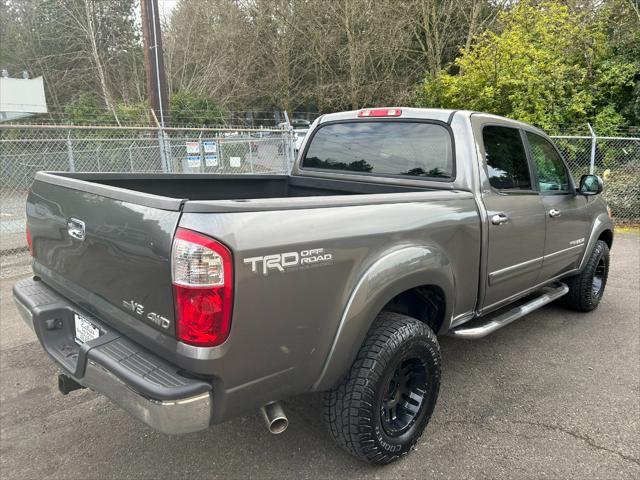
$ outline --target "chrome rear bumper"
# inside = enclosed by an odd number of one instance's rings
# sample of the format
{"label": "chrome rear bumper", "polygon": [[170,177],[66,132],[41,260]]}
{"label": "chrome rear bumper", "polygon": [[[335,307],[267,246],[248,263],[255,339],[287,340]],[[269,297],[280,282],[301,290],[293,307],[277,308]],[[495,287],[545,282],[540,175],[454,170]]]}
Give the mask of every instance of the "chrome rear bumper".
{"label": "chrome rear bumper", "polygon": [[184,434],[209,428],[212,420],[212,386],[206,382],[181,376],[179,370],[132,341],[93,319],[106,334],[82,345],[75,344],[73,337],[73,312],[79,312],[78,306],[73,305],[41,282],[26,278],[14,286],[14,299],[20,314],[25,322],[36,334],[44,349],[71,378],[81,385],[104,395],[132,415],[158,431],[168,434]]}
{"label": "chrome rear bumper", "polygon": [[211,420],[211,393],[207,392],[192,397],[173,400],[157,400],[146,397],[134,391],[126,384],[106,369],[93,361],[89,361],[84,378],[79,383],[107,397],[126,411],[156,430],[168,434],[185,434],[205,429],[209,427]]}

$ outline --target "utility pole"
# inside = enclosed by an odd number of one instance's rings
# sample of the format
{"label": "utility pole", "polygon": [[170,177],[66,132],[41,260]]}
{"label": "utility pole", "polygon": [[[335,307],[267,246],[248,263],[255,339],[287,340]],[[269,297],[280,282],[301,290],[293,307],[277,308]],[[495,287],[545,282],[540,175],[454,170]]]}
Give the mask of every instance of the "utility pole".
{"label": "utility pole", "polygon": [[149,103],[156,116],[159,120],[162,127],[164,127],[166,114],[168,111],[169,102],[164,64],[160,22],[159,15],[158,0],[141,0],[141,17],[143,34],[144,58]]}

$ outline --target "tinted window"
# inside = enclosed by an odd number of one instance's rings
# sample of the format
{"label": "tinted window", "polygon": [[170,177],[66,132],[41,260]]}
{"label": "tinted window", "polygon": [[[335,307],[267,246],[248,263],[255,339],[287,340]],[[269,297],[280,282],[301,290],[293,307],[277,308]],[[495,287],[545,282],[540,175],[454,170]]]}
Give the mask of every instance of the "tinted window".
{"label": "tinted window", "polygon": [[322,127],[315,133],[302,163],[302,168],[314,168],[386,175],[399,175],[423,177],[452,178],[453,170],[451,137],[444,126],[425,123],[361,121],[357,122],[330,124]]}
{"label": "tinted window", "polygon": [[526,154],[519,130],[514,128],[495,126],[485,126],[483,130],[483,138],[488,175],[491,186],[499,190],[532,190],[531,181]]}
{"label": "tinted window", "polygon": [[570,187],[568,174],[562,160],[552,144],[542,137],[533,133],[527,132],[527,137],[530,147],[533,160],[537,170],[539,188],[541,192],[570,192]]}

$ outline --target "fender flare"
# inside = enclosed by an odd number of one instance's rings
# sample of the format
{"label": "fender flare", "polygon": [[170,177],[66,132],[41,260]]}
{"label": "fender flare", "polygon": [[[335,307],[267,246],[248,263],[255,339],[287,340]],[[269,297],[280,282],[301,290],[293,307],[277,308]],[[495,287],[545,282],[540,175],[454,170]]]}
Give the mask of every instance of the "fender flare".
{"label": "fender flare", "polygon": [[320,375],[313,385],[313,390],[324,390],[331,387],[347,372],[377,315],[387,303],[397,295],[413,288],[425,285],[438,286],[444,293],[446,302],[444,327],[448,325],[447,319],[451,319],[455,297],[455,285],[452,267],[448,258],[440,248],[434,246],[412,245],[387,252],[366,269],[354,287],[341,317],[331,346],[324,363]]}
{"label": "fender flare", "polygon": [[613,234],[614,228],[613,223],[606,213],[601,213],[595,218],[591,228],[590,235],[581,260],[578,269],[581,272],[584,268],[595,245],[601,234],[605,231],[610,230]]}

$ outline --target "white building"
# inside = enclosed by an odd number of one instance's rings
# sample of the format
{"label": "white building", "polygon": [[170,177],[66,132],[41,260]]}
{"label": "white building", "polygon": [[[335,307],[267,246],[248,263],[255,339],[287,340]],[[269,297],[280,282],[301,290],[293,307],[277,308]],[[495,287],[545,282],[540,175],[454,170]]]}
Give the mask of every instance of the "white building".
{"label": "white building", "polygon": [[25,78],[9,78],[5,70],[0,78],[0,122],[14,120],[40,113],[47,113],[47,108],[44,88],[43,77],[38,77],[33,79]]}

